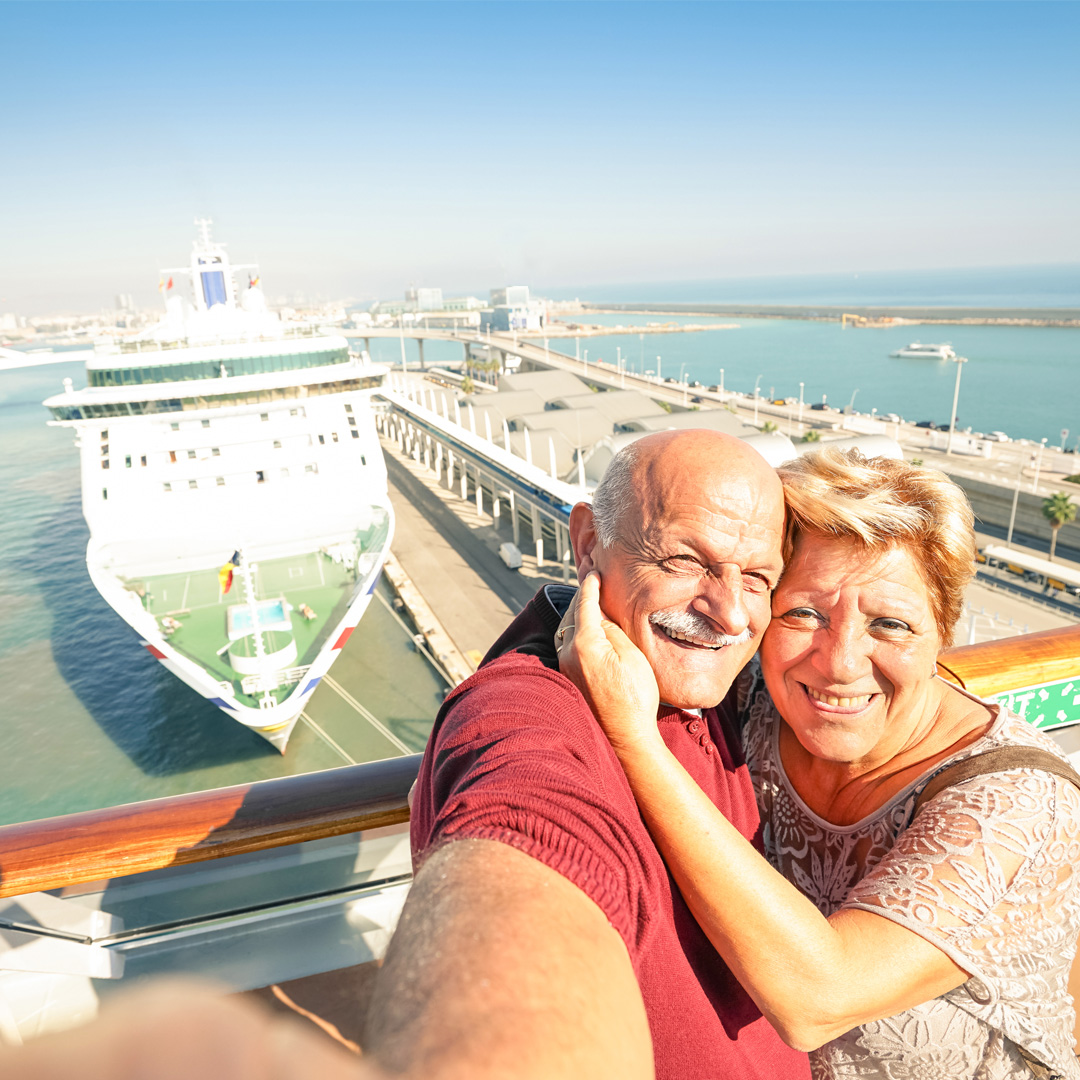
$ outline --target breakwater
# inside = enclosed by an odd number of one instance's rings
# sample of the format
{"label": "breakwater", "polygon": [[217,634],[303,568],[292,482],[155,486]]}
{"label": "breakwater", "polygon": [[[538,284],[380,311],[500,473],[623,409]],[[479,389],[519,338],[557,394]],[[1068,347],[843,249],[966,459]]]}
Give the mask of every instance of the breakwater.
{"label": "breakwater", "polygon": [[1022,326],[1080,328],[1080,308],[996,308],[869,306],[858,305],[838,306],[672,303],[631,303],[623,304],[582,302],[583,313],[620,313],[642,315],[721,316],[839,322],[845,313],[861,316],[875,325],[917,325],[921,324],[1018,327]]}

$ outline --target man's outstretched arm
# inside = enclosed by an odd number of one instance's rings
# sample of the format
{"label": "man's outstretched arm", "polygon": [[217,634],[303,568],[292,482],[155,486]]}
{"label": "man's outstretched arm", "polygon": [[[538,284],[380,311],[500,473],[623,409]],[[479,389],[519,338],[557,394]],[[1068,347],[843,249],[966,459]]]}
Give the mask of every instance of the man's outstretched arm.
{"label": "man's outstretched arm", "polygon": [[364,1039],[365,1053],[388,1072],[430,1079],[591,1077],[635,1080],[653,1077],[652,1047],[642,998],[625,945],[600,908],[571,882],[535,859],[503,843],[486,840],[451,841],[429,857],[418,872],[378,981]]}

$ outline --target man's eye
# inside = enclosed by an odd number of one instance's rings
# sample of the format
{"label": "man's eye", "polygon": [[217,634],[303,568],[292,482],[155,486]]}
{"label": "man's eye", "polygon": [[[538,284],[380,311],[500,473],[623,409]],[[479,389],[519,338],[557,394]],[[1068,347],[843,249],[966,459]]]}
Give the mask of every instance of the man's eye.
{"label": "man's eye", "polygon": [[879,618],[873,622],[874,628],[889,633],[903,633],[910,632],[910,626],[901,620],[892,618]]}
{"label": "man's eye", "polygon": [[704,568],[698,559],[688,555],[680,555],[666,558],[662,562],[662,566],[666,569],[675,572],[701,572]]}
{"label": "man's eye", "polygon": [[760,593],[766,593],[770,591],[772,587],[768,579],[759,573],[753,572],[747,572],[743,576],[744,587],[749,591]]}

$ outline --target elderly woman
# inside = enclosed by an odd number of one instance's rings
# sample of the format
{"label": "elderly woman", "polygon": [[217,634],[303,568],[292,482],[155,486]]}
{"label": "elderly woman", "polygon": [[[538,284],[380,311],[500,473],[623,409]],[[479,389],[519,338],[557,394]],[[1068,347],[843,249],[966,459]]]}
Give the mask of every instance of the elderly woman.
{"label": "elderly woman", "polygon": [[602,619],[600,581],[590,574],[568,620],[576,624],[572,647],[562,649],[563,669],[588,692],[638,800],[643,816],[697,920],[762,1010],[791,1045],[811,1050],[815,1078],[1080,1077],[1072,1046],[1073,1009],[1066,987],[1080,916],[1080,796],[1068,779],[1028,766],[952,783],[916,808],[921,792],[944,767],[998,747],[1035,747],[1062,756],[1053,743],[1010,713],[937,678],[937,653],[951,642],[975,559],[972,513],[961,491],[941,474],[893,460],[820,452],[780,469],[790,512],[785,572],[772,598],[773,617],[747,681],[744,740],[762,816],[766,861],[718,812],[667,750],[656,729],[657,694],[651,669],[618,627]]}

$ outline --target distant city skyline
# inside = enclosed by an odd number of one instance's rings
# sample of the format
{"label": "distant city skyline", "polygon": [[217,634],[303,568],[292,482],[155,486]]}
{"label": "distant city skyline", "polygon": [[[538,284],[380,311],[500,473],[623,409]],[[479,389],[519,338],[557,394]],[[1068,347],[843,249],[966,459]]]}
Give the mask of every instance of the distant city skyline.
{"label": "distant city skyline", "polygon": [[1074,55],[1080,6],[1072,3],[688,4],[113,4],[0,4],[0,146],[0,311],[34,314],[110,307],[118,293],[143,306],[154,301],[158,268],[184,261],[198,216],[213,217],[215,234],[240,262],[258,261],[269,295],[368,299],[401,295],[411,285],[482,295],[492,286],[525,281],[540,293],[635,283],[1075,264],[1080,254],[1080,141],[1074,137],[1080,90]]}

